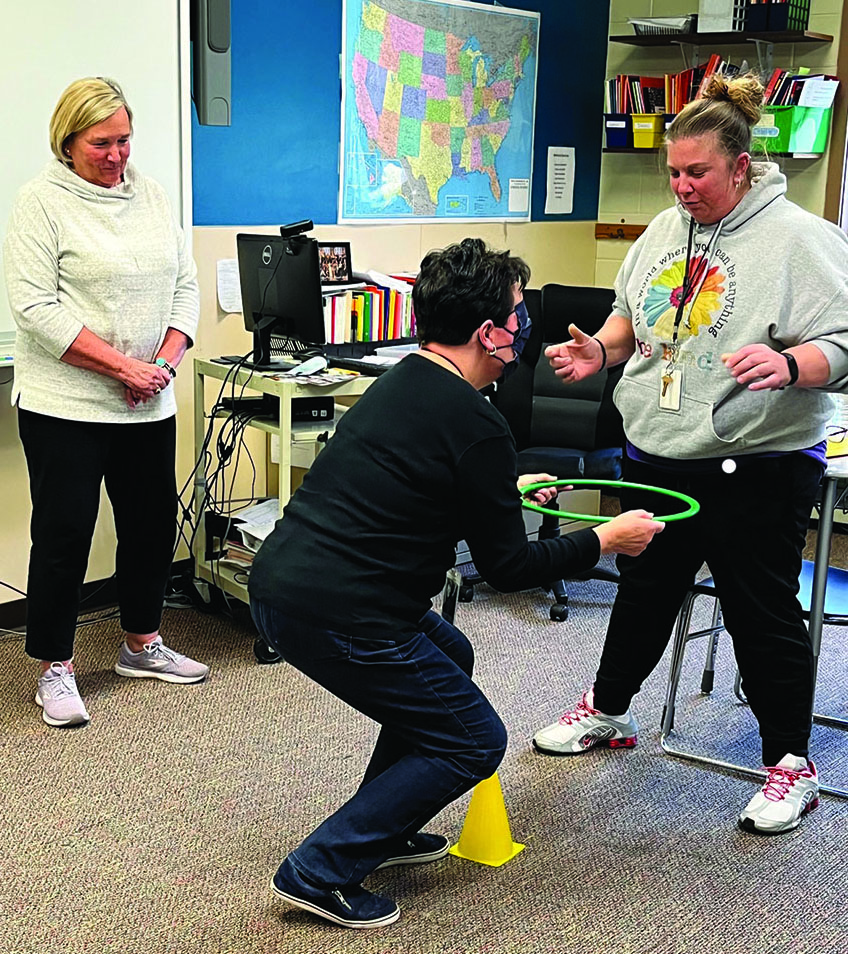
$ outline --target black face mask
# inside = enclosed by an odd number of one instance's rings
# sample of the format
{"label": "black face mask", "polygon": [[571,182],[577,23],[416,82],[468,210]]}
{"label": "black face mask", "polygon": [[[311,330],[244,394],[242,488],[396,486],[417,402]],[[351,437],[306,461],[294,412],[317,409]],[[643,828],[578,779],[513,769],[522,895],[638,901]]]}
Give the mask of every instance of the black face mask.
{"label": "black face mask", "polygon": [[516,306],[514,312],[518,320],[519,326],[513,334],[513,341],[510,345],[500,346],[495,349],[500,350],[508,347],[512,349],[514,354],[513,360],[507,362],[496,355],[492,355],[505,366],[500,379],[505,380],[519,368],[520,356],[530,336],[532,323],[525,304],[522,299]]}

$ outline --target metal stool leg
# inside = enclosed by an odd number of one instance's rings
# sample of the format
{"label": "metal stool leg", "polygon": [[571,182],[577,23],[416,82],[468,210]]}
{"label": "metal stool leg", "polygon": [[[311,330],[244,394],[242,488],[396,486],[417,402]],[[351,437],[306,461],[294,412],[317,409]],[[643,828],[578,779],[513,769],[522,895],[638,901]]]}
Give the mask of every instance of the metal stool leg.
{"label": "metal stool leg", "polygon": [[[663,750],[671,756],[695,763],[720,768],[760,780],[766,777],[763,771],[678,749],[669,742],[673,727],[676,701],[686,645],[692,640],[707,635],[711,636],[708,648],[707,665],[702,683],[702,690],[708,672],[713,673],[718,634],[722,628],[719,602],[711,586],[696,585],[686,598],[681,608],[676,625],[665,705],[663,712],[660,741]],[[694,600],[699,591],[703,595],[709,595],[716,600],[711,628],[691,633],[687,632],[691,621]],[[848,790],[819,783],[820,792],[848,800]],[[841,728],[845,728],[845,720],[815,715],[816,721],[825,724],[834,724]],[[734,692],[740,701],[748,704],[741,688],[741,677],[737,669],[734,687]]]}
{"label": "metal stool leg", "polygon": [[668,684],[661,725],[661,737],[665,737],[673,728],[676,699],[682,668],[689,627],[693,609],[695,594],[690,592],[687,596],[681,608],[675,628]]}
{"label": "metal stool leg", "polygon": [[721,630],[723,629],[720,602],[715,598],[710,631],[710,635],[701,683],[701,693],[710,694],[714,688],[715,672],[715,663]]}
{"label": "metal stool leg", "polygon": [[748,704],[747,698],[742,690],[741,686],[742,678],[737,666],[734,682],[734,693],[740,702],[746,705]]}
{"label": "metal stool leg", "polygon": [[462,581],[461,575],[458,569],[454,567],[447,572],[443,593],[441,617],[447,622],[453,624],[455,620],[456,609]]}

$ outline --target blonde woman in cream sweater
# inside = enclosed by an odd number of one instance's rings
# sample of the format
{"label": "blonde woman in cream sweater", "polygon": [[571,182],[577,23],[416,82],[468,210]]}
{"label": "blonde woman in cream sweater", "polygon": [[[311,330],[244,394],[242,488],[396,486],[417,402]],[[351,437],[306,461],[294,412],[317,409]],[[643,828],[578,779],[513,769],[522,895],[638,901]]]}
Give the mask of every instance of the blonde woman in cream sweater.
{"label": "blonde woman in cream sweater", "polygon": [[206,677],[207,667],[164,646],[158,630],[175,539],[177,496],[174,470],[176,401],[171,383],[196,331],[199,306],[196,270],[161,187],[128,165],[133,114],[117,84],[99,77],[74,81],[59,98],[49,126],[53,161],[16,196],[4,246],[6,288],[18,331],[13,396],[29,473],[32,510],[27,602],[26,652],[40,663],[35,699],[48,725],[59,727],[86,723],[90,716],[77,688],[73,657],[79,603],[103,482],[113,510],[117,537],[116,575],[123,640],[114,669],[124,677],[152,677],[171,683],[196,683]]}

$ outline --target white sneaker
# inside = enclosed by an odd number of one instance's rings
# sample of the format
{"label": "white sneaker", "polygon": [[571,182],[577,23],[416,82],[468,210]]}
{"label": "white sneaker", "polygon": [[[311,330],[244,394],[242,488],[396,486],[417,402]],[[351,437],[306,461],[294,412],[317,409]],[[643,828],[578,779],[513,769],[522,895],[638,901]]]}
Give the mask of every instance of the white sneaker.
{"label": "white sneaker", "polygon": [[126,642],[122,643],[115,669],[116,673],[122,676],[134,678],[153,678],[172,683],[188,684],[202,681],[208,674],[208,666],[176,652],[163,644],[161,636],[157,637],[145,645],[143,650],[137,653],[132,652]]}
{"label": "white sneaker", "polygon": [[767,779],[761,790],[751,800],[739,816],[738,826],[747,832],[763,834],[779,834],[797,828],[802,816],[818,805],[818,779],[815,765],[804,758],[788,754],[772,767],[766,767]]}
{"label": "white sneaker", "polygon": [[39,679],[35,699],[36,703],[42,707],[42,718],[49,726],[60,727],[81,724],[89,721],[90,717],[79,694],[73,671],[61,661],[52,662]]}
{"label": "white sneaker", "polygon": [[621,716],[606,715],[593,707],[593,690],[588,690],[575,708],[564,713],[557,722],[538,731],[533,738],[535,749],[548,754],[560,755],[579,754],[598,746],[607,746],[611,748],[631,748],[636,745],[638,727],[629,710]]}

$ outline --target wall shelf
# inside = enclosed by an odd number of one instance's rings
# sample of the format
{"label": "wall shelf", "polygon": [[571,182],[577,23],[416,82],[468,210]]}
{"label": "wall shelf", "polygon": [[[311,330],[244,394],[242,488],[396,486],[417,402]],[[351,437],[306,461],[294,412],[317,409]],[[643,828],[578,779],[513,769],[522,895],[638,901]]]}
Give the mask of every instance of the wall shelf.
{"label": "wall shelf", "polygon": [[812,44],[817,43],[832,43],[832,36],[809,31],[752,32],[744,31],[727,31],[721,32],[669,34],[621,35],[608,37],[610,42],[639,46],[665,46],[675,44],[704,45],[730,45],[752,41],[762,41],[773,44],[788,43]]}
{"label": "wall shelf", "polygon": [[628,147],[604,147],[602,150],[603,153],[639,154],[644,154],[659,153],[659,148]]}
{"label": "wall shelf", "polygon": [[756,44],[760,73],[769,73],[773,70],[774,44],[831,44],[834,37],[810,31],[786,31],[734,31],[695,33],[627,35],[613,36],[609,38],[610,42],[643,47],[653,47],[679,45],[685,54],[689,49],[690,65],[694,67],[698,64],[700,45],[722,46],[752,43]]}
{"label": "wall shelf", "polygon": [[[603,147],[601,152],[616,154],[655,154],[661,151],[657,148],[631,147]],[[802,159],[821,159],[823,154],[779,152],[770,152],[769,157],[776,157]],[[755,162],[760,158],[756,153],[753,157]]]}

